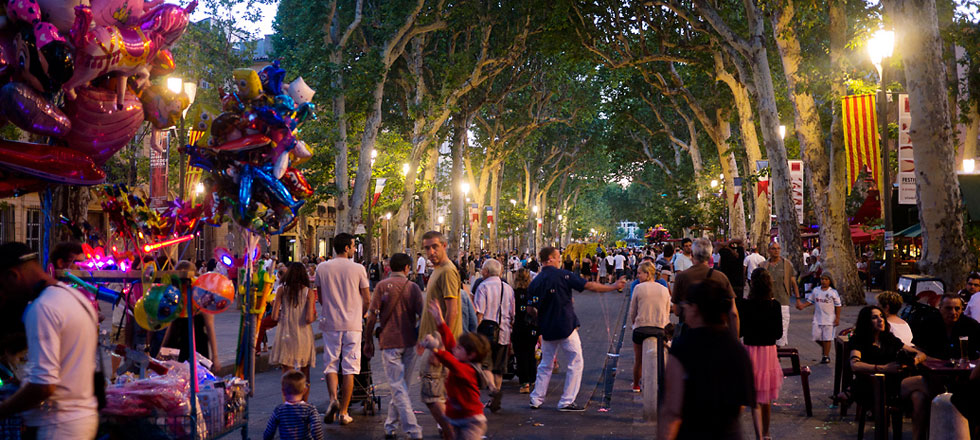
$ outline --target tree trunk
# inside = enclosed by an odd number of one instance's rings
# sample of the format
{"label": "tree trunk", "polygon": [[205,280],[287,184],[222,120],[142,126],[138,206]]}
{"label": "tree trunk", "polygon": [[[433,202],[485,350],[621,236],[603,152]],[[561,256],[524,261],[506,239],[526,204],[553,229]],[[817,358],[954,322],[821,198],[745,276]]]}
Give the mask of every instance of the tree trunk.
{"label": "tree trunk", "polygon": [[727,210],[729,215],[728,228],[729,238],[746,239],[746,225],[743,198],[740,194],[736,199],[734,180],[740,176],[734,154],[730,148],[728,142],[731,132],[727,117],[719,108],[716,112],[717,130],[722,141],[716,145],[723,174]]}
{"label": "tree trunk", "polygon": [[436,179],[439,154],[438,148],[431,148],[428,154],[425,165],[425,170],[423,174],[423,182],[427,183],[421,194],[419,205],[417,207],[418,211],[415,217],[416,223],[413,246],[417,249],[422,249],[422,236],[429,231],[436,230],[436,223],[437,211],[436,207],[437,189],[435,185]]}
{"label": "tree trunk", "polygon": [[468,217],[466,213],[465,199],[460,186],[464,179],[463,158],[463,150],[466,140],[466,128],[461,115],[455,115],[452,120],[452,139],[451,143],[452,157],[452,169],[450,183],[451,205],[451,229],[449,241],[450,246],[449,255],[451,259],[456,259],[462,244],[462,236]]}
{"label": "tree trunk", "polygon": [[[348,193],[349,189],[348,156],[346,107],[345,96],[343,92],[343,76],[337,71],[332,81],[332,86],[338,91],[332,100],[333,115],[336,126],[334,145],[335,160],[336,212],[336,222],[335,235],[343,232],[352,233],[351,217],[348,209],[349,197]],[[329,57],[330,62],[339,66],[342,62],[342,57],[339,49],[332,51]]]}
{"label": "tree trunk", "polygon": [[[843,141],[843,129],[839,105],[833,105],[833,119],[831,129],[831,150],[829,155],[819,119],[819,112],[812,94],[797,86],[802,80],[799,71],[803,59],[798,37],[793,26],[794,8],[792,0],[787,0],[782,7],[775,10],[773,18],[773,30],[783,65],[790,99],[794,106],[796,131],[809,175],[809,188],[813,207],[820,225],[821,256],[824,268],[834,275],[835,284],[846,304],[865,304],[864,290],[855,270],[856,262],[845,210],[846,178],[846,156]],[[843,77],[846,24],[842,1],[836,0],[830,4],[830,60],[834,75],[830,82],[834,104],[847,93]]]}
{"label": "tree trunk", "polygon": [[954,160],[956,147],[955,138],[946,99],[936,99],[946,96],[945,66],[942,60],[942,42],[939,34],[935,0],[889,0],[884,2],[886,9],[894,18],[896,33],[896,47],[903,50],[903,63],[912,111],[912,119],[909,134],[915,147],[914,154],[919,214],[922,231],[922,257],[918,265],[923,273],[940,277],[945,281],[947,289],[954,292],[963,287],[969,268],[966,243],[963,230],[963,215],[959,185],[957,180]]}
{"label": "tree trunk", "polygon": [[490,187],[490,195],[489,206],[491,206],[494,220],[490,225],[489,234],[488,247],[492,253],[496,254],[499,250],[498,239],[498,226],[500,217],[499,208],[499,197],[502,174],[502,165],[499,165],[492,171]]}

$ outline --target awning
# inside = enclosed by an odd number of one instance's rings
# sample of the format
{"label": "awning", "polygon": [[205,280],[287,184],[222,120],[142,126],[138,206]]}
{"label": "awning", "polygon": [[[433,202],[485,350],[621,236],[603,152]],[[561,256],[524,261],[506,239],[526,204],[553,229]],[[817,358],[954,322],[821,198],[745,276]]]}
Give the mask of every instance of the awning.
{"label": "awning", "polygon": [[871,243],[883,235],[883,231],[880,229],[867,229],[861,225],[851,225],[850,230],[853,244],[862,244]]}
{"label": "awning", "polygon": [[896,233],[895,236],[898,237],[916,238],[921,236],[921,224],[916,224],[903,230]]}

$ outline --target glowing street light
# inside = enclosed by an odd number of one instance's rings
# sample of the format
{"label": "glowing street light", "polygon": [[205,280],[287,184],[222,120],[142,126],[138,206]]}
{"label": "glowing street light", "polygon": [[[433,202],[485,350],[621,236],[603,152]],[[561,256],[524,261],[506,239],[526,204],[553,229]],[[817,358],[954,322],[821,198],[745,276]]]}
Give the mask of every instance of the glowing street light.
{"label": "glowing street light", "polygon": [[711,188],[716,188],[719,184],[718,180],[711,180],[710,184]]}
{"label": "glowing street light", "polygon": [[372,148],[370,155],[372,159],[376,158],[378,154],[377,150],[373,149]]}
{"label": "glowing street light", "polygon": [[975,170],[976,165],[975,160],[976,159],[963,159],[962,164],[964,173],[973,173]]}
{"label": "glowing street light", "polygon": [[517,201],[514,199],[510,199],[509,201],[512,205],[516,207]]}
{"label": "glowing street light", "polygon": [[563,216],[560,214],[558,214],[557,218],[560,222],[562,220]]}
{"label": "glowing street light", "polygon": [[167,80],[167,86],[168,90],[175,94],[180,94],[183,90],[183,82],[181,78],[177,77],[168,77]]}
{"label": "glowing street light", "polygon": [[198,195],[202,194],[203,193],[205,189],[203,183],[199,182],[195,184],[195,194]]}
{"label": "glowing street light", "polygon": [[468,182],[462,182],[460,186],[461,190],[465,196],[470,190],[470,186]]}
{"label": "glowing street light", "polygon": [[388,220],[390,220],[392,217],[392,213],[389,212],[385,214],[385,218]]}
{"label": "glowing street light", "polygon": [[532,209],[532,212],[536,214],[538,213],[539,209],[537,205],[534,205]]}
{"label": "glowing street light", "polygon": [[443,224],[445,219],[444,220],[444,216],[440,215],[439,217],[438,215],[437,222],[439,224]]}
{"label": "glowing street light", "polygon": [[404,163],[402,166],[402,174],[406,177],[409,172],[410,165],[408,163]]}
{"label": "glowing street light", "polygon": [[786,131],[786,126],[784,125],[780,125],[779,128],[779,135],[781,139],[785,139]]}
{"label": "glowing street light", "polygon": [[893,31],[890,31],[881,29],[877,31],[867,43],[867,48],[870,59],[878,71],[880,79],[882,73],[881,68],[883,59],[892,56],[894,45],[895,36]]}

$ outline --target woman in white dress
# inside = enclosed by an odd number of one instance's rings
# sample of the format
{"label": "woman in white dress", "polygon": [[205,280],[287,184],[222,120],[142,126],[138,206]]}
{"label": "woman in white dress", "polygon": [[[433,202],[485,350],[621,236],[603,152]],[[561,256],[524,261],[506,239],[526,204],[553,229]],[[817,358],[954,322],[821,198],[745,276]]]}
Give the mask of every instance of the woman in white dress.
{"label": "woman in white dress", "polygon": [[[276,292],[276,297],[273,303],[272,316],[278,318],[278,324],[270,358],[270,363],[280,365],[283,370],[298,369],[310,378],[310,367],[315,367],[315,350],[312,324],[316,319],[315,296],[311,290],[309,277],[302,263],[294,262],[289,265],[282,284]],[[308,402],[309,386],[302,399]]]}

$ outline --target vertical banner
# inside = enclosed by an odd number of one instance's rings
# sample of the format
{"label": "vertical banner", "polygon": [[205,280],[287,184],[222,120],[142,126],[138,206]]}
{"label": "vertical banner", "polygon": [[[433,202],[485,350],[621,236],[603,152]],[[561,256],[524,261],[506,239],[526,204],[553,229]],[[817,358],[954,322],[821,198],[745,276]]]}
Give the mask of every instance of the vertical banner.
{"label": "vertical banner", "polygon": [[742,177],[735,177],[733,187],[734,185],[733,196],[733,204],[737,204],[741,194],[742,184]]}
{"label": "vertical banner", "polygon": [[166,208],[169,197],[168,188],[169,134],[167,136],[165,144],[161,145],[161,137],[159,132],[155,131],[151,134],[150,163],[149,200],[150,208],[161,210]]}
{"label": "vertical banner", "polygon": [[842,100],[842,111],[845,147],[847,151],[847,174],[848,178],[847,193],[851,192],[853,185],[862,171],[869,170],[881,193],[884,187],[880,177],[881,173],[881,160],[876,103],[876,98],[874,94],[845,96]]}
{"label": "vertical banner", "polygon": [[470,216],[471,222],[479,222],[480,217],[479,206],[479,205],[475,203],[470,205]]}
{"label": "vertical banner", "polygon": [[487,223],[493,223],[493,210],[492,206],[488,205],[485,208],[486,211]]}
{"label": "vertical banner", "polygon": [[909,132],[911,121],[909,98],[907,94],[900,94],[898,100],[898,182],[899,188],[898,203],[905,205],[915,205],[917,201],[915,168],[914,164],[913,147]]}
{"label": "vertical banner", "polygon": [[772,204],[772,192],[769,185],[769,178],[768,174],[763,175],[762,172],[767,170],[769,166],[768,164],[768,160],[758,160],[756,163],[756,171],[759,175],[756,186],[756,198],[764,193],[771,210]]}
{"label": "vertical banner", "polygon": [[792,189],[792,197],[799,224],[804,224],[804,172],[802,160],[789,160],[788,162],[790,170],[790,177]]}
{"label": "vertical banner", "polygon": [[385,186],[387,178],[377,178],[376,183],[371,204],[371,207],[373,207],[377,204]]}

